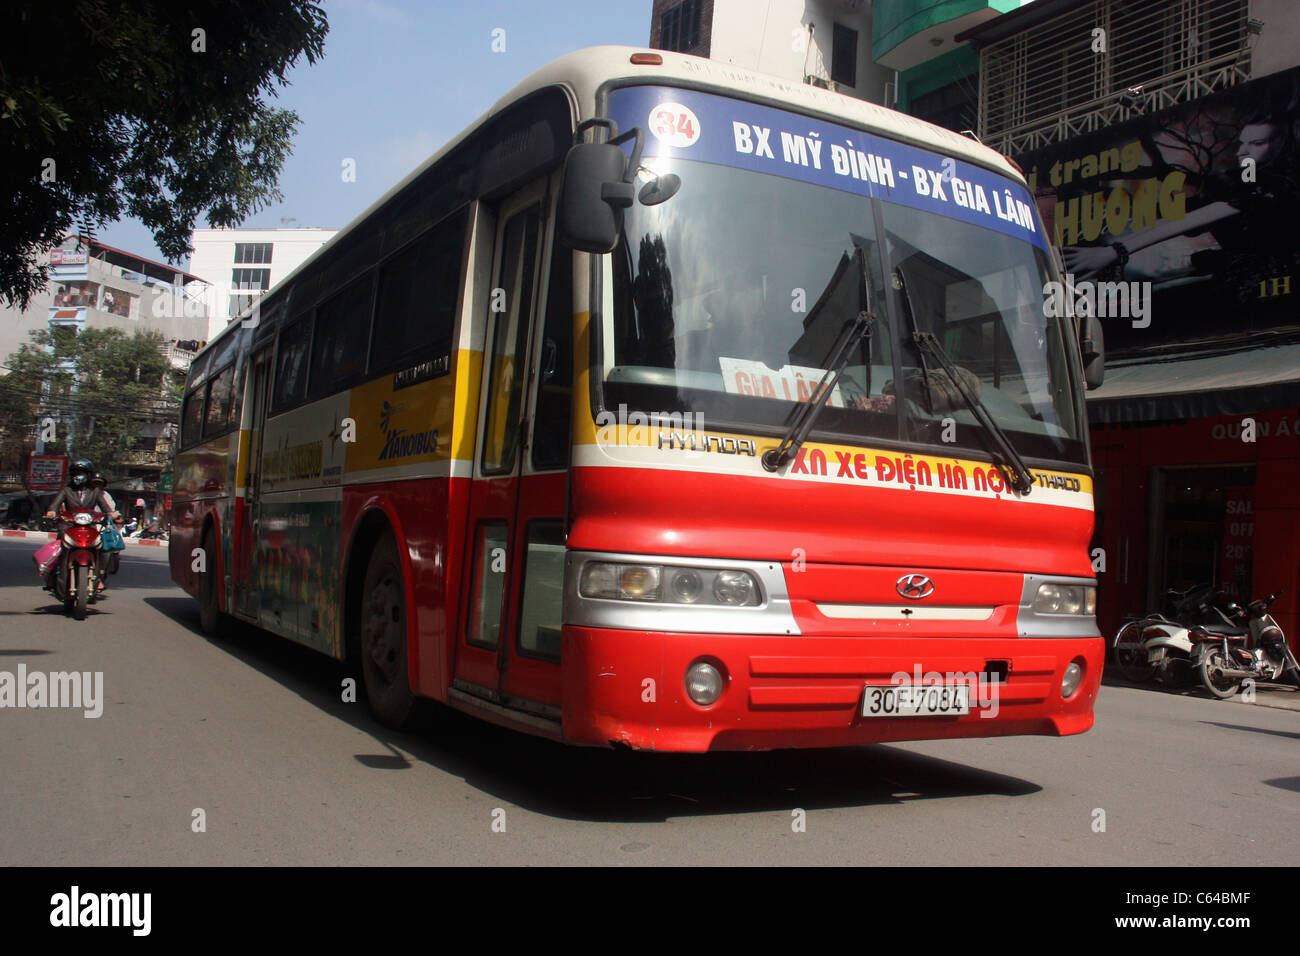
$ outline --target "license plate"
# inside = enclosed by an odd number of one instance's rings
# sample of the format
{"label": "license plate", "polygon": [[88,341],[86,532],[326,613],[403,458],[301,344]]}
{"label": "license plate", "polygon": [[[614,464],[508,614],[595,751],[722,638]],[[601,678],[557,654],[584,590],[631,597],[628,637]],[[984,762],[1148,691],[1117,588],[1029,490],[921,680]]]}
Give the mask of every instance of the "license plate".
{"label": "license plate", "polygon": [[1158,663],[1164,658],[1166,649],[1162,647],[1149,650],[1147,658],[1148,663]]}
{"label": "license plate", "polygon": [[943,715],[965,715],[970,713],[970,686],[966,684],[938,684],[916,685],[867,685],[864,692],[862,717],[897,717]]}

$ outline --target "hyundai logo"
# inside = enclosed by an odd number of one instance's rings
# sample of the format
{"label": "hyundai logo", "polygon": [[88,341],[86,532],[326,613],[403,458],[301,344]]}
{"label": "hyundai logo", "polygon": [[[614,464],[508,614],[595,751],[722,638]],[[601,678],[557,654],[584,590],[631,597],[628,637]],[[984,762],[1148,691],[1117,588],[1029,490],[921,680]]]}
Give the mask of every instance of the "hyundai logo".
{"label": "hyundai logo", "polygon": [[935,589],[934,583],[928,576],[920,574],[909,574],[899,578],[896,583],[896,589],[902,597],[912,600],[922,599],[931,595]]}

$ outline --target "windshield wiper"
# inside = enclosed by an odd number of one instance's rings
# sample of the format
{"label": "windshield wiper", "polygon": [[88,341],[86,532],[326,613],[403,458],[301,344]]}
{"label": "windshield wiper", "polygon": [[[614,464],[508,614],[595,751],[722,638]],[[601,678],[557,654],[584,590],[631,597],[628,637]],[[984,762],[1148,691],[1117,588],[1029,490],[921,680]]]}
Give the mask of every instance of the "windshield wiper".
{"label": "windshield wiper", "polygon": [[867,310],[860,311],[856,317],[846,322],[837,339],[829,366],[816,388],[816,401],[799,405],[790,427],[779,446],[764,453],[761,460],[764,468],[771,472],[776,472],[797,453],[836,386],[853,353],[853,349],[865,338],[871,335],[877,319],[869,310],[873,299],[864,250],[860,247],[855,250],[855,256],[860,272],[866,297]]}
{"label": "windshield wiper", "polygon": [[933,412],[933,399],[928,371],[924,365],[924,353],[930,354],[952,381],[975,418],[995,445],[993,449],[994,463],[1002,472],[1009,486],[1025,496],[1032,492],[1033,477],[1023,459],[977,395],[969,390],[935,334],[921,331],[902,269],[897,267],[893,272],[894,285],[900,292],[910,319],[913,340],[921,354],[923,383]]}
{"label": "windshield wiper", "polygon": [[970,391],[945,351],[936,335],[931,332],[914,332],[914,341],[918,348],[930,354],[939,364],[961,394],[975,418],[993,441],[995,463],[1003,472],[1009,485],[1024,496],[1031,493],[1033,482],[1032,474],[1004,431],[996,422],[979,397]]}

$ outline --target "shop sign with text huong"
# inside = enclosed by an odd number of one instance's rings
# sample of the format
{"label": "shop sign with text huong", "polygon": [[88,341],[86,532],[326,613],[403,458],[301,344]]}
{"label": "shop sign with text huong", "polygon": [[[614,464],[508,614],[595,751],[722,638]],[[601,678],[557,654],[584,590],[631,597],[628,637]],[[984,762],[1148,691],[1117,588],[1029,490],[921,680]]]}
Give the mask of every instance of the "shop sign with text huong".
{"label": "shop sign with text huong", "polygon": [[1122,317],[1103,317],[1109,353],[1119,355],[1219,339],[1250,346],[1257,333],[1295,332],[1300,339],[1300,173],[1300,69],[1293,69],[1019,156],[1052,242],[1061,248],[1065,271],[1078,281],[1151,282],[1150,324],[1143,327]]}

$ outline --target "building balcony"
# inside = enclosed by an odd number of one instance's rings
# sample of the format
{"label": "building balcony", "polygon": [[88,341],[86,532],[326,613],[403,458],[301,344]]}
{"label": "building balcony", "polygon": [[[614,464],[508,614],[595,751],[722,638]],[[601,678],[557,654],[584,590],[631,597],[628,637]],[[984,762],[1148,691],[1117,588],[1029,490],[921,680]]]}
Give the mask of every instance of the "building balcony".
{"label": "building balcony", "polygon": [[1020,0],[900,0],[874,0],[871,7],[873,59],[880,65],[899,71],[908,70],[956,48],[954,39],[956,35],[1019,7]]}

